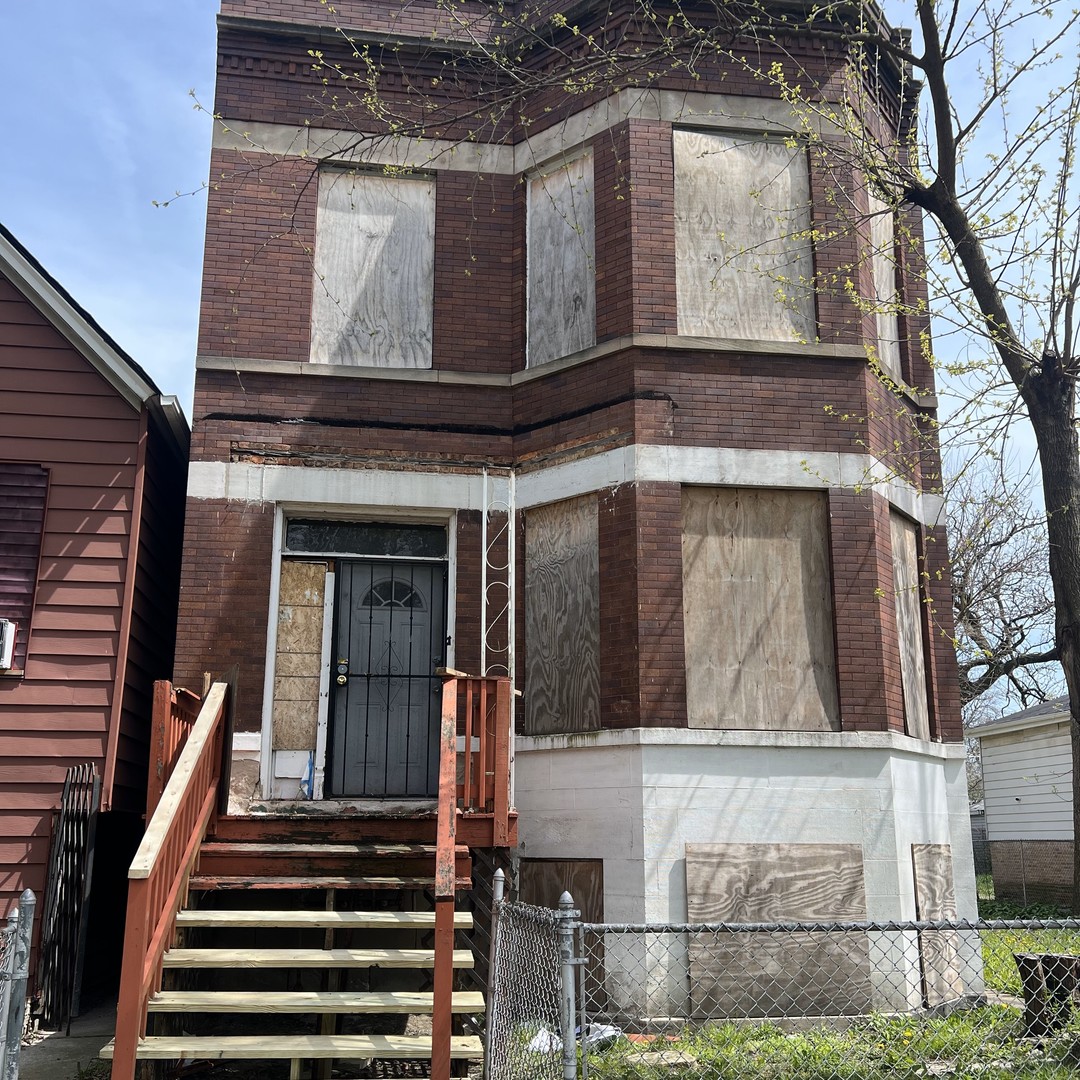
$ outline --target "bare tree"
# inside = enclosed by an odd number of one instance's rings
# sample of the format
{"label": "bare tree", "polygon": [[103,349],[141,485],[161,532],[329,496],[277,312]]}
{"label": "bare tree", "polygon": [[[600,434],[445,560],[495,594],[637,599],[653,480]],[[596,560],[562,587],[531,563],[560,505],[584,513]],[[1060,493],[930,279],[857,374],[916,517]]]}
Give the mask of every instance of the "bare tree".
{"label": "bare tree", "polygon": [[948,509],[954,617],[961,697],[966,723],[997,715],[1010,704],[1023,708],[1059,691],[1058,651],[1054,639],[1054,601],[1046,561],[1046,521],[1028,502],[1021,487],[1003,474],[996,463],[981,466],[975,462],[958,473],[948,484]]}

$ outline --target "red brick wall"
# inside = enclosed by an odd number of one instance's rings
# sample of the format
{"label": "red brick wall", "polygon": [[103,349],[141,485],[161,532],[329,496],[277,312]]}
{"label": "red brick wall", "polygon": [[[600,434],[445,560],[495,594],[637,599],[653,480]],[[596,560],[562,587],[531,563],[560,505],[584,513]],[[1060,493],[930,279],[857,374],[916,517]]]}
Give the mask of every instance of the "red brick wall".
{"label": "red brick wall", "polygon": [[1014,901],[1024,904],[1045,903],[1067,904],[1071,902],[1073,845],[1071,841],[1025,840],[1021,841],[991,841],[989,845],[995,898]]}
{"label": "red brick wall", "polygon": [[274,512],[273,505],[190,499],[187,510],[175,674],[175,682],[201,690],[204,671],[220,676],[238,664],[239,680],[235,705],[235,730],[256,731],[261,725],[267,621],[269,611]]}
{"label": "red brick wall", "polygon": [[903,730],[903,699],[901,689],[888,503],[867,490],[860,493],[845,489],[831,489],[829,493],[836,652],[840,709],[844,730]]}
{"label": "red brick wall", "polygon": [[595,221],[597,341],[632,333],[673,333],[677,332],[675,283],[674,172],[670,124],[630,119],[593,140]]}
{"label": "red brick wall", "polygon": [[682,594],[682,535],[681,484],[651,482],[637,485],[638,607],[641,725],[685,727],[687,720]]}
{"label": "red brick wall", "polygon": [[198,350],[204,354],[277,360],[307,361],[309,354],[317,187],[313,181],[313,163],[295,158],[275,159],[267,155],[215,150],[212,155]]}
{"label": "red brick wall", "polygon": [[435,242],[433,366],[439,369],[484,372],[508,372],[524,352],[523,310],[524,306],[524,206],[521,188],[511,176],[482,176],[475,173],[439,172],[436,181],[437,204]]}

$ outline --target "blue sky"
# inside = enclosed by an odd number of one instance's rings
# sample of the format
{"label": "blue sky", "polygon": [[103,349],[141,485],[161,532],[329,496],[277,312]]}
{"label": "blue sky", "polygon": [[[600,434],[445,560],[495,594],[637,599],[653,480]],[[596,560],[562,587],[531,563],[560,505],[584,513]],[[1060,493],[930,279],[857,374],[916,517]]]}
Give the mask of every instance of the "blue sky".
{"label": "blue sky", "polygon": [[[209,116],[194,109],[189,89],[210,109],[214,89],[216,0],[57,0],[29,3],[0,3],[0,95],[6,151],[0,173],[0,219],[46,268],[149,373],[164,392],[178,395],[190,419],[203,237],[211,124]],[[198,193],[160,209],[152,204],[198,188]]]}

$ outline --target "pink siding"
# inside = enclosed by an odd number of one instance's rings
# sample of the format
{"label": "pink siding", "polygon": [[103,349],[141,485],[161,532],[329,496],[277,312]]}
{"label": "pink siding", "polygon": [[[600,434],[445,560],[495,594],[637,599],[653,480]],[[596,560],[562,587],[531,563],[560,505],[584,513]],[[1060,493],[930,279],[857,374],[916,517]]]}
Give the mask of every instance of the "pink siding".
{"label": "pink siding", "polygon": [[[68,766],[92,760],[105,771],[110,717],[114,711],[133,514],[141,420],[140,411],[122,399],[108,382],[4,278],[0,277],[0,461],[32,463],[49,469],[49,486],[35,605],[23,678],[0,675],[0,916],[24,887],[43,890],[51,822]],[[137,810],[145,789],[145,765],[138,765],[146,744],[136,731],[150,722],[141,695],[131,690],[132,707],[124,716],[125,738],[115,739],[125,758],[117,776],[119,804]],[[129,662],[160,678],[170,673],[160,649],[151,657],[143,646],[129,650]],[[182,486],[167,495],[182,504]],[[155,483],[158,489],[168,487],[168,477]],[[174,514],[165,527],[178,529]],[[143,585],[154,601],[155,587]]]}

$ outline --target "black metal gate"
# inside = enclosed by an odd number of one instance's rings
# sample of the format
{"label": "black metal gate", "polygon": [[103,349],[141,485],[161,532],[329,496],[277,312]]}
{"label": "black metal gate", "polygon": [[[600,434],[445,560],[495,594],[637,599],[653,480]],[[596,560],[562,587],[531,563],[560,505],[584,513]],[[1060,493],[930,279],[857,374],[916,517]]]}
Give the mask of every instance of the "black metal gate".
{"label": "black metal gate", "polygon": [[330,794],[338,796],[411,797],[435,795],[438,783],[438,735],[441,681],[435,670],[444,663],[446,644],[447,569],[445,563],[366,560],[340,560],[337,569],[332,666]]}
{"label": "black metal gate", "polygon": [[88,911],[88,899],[93,866],[94,844],[101,789],[100,777],[93,763],[68,768],[59,811],[55,816],[45,896],[41,914],[41,942],[38,981],[42,1026],[56,1030],[79,1014]]}

